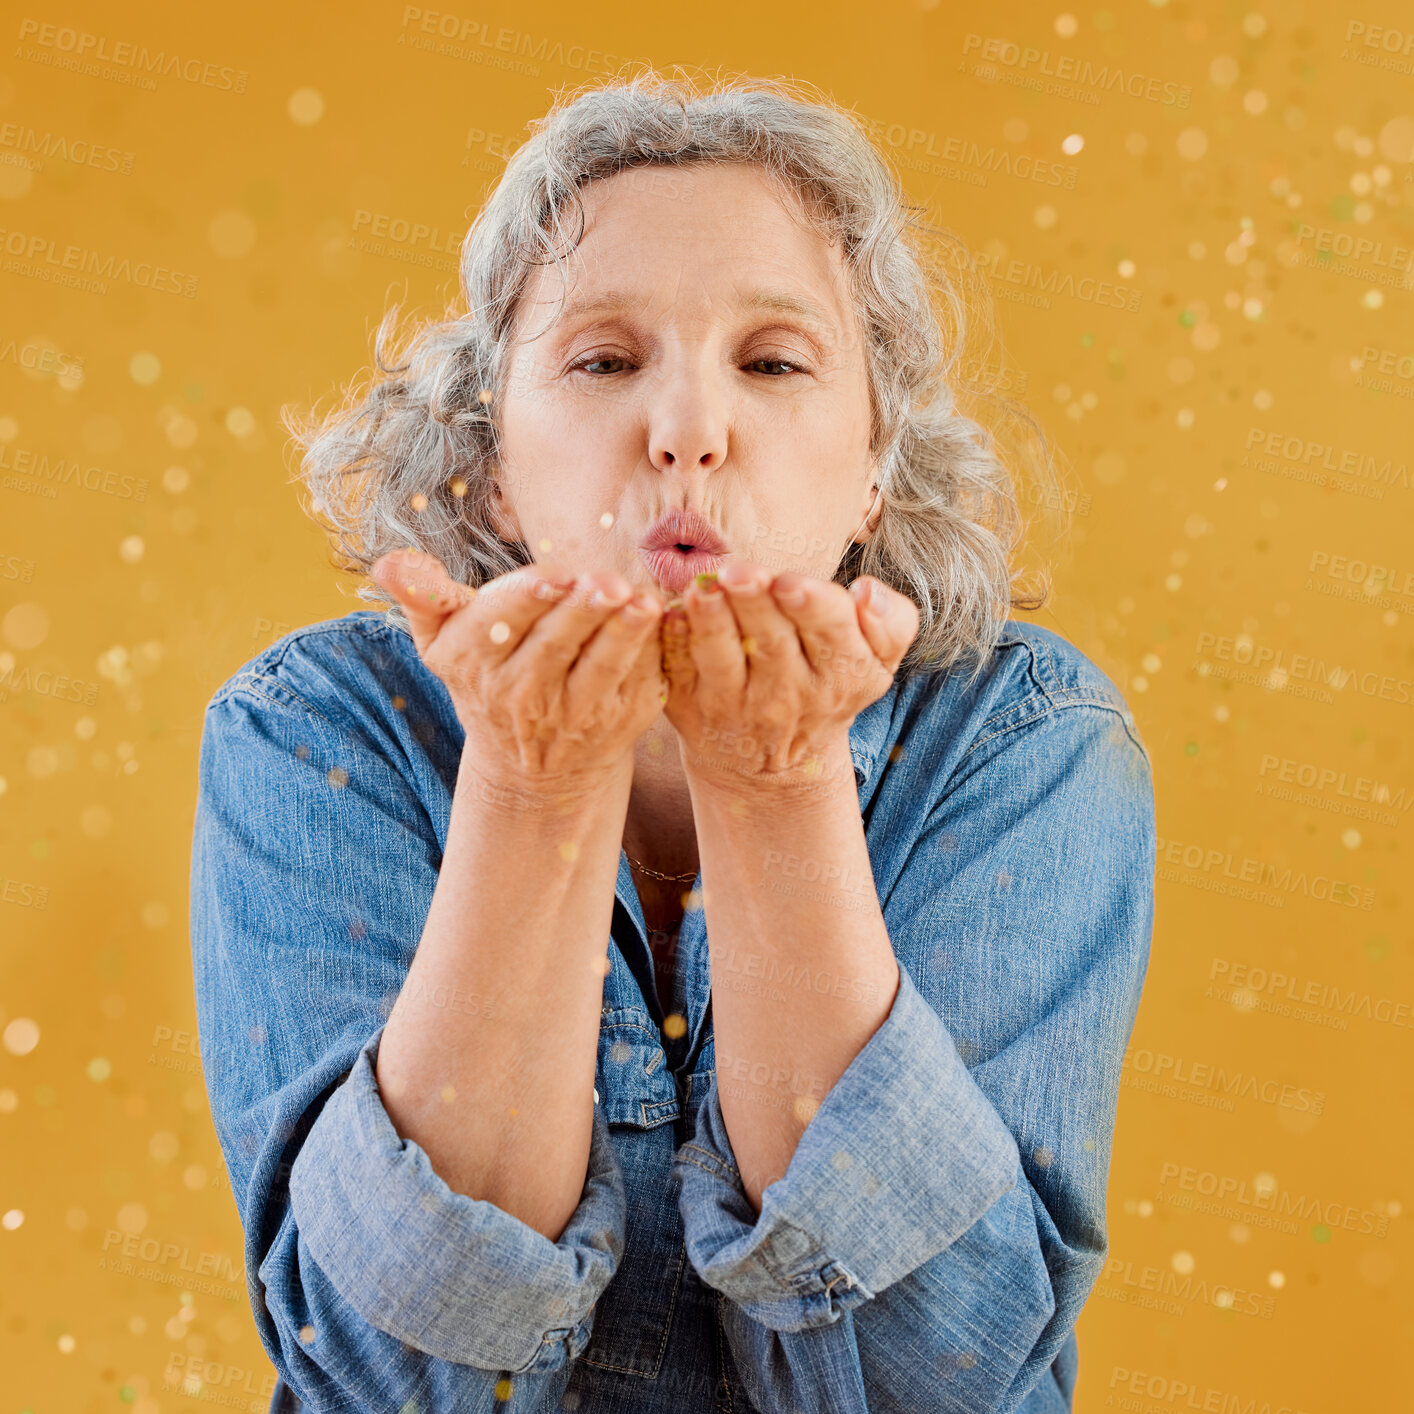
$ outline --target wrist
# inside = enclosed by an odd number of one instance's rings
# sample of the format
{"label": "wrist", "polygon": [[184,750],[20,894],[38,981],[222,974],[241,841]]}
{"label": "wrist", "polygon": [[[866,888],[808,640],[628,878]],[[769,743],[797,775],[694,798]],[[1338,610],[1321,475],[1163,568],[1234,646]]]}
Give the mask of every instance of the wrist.
{"label": "wrist", "polygon": [[564,817],[609,806],[628,793],[632,783],[633,761],[630,753],[605,766],[547,776],[533,776],[510,769],[483,770],[473,759],[471,753],[464,750],[460,759],[454,798],[475,801],[478,805],[520,821],[559,821]]}
{"label": "wrist", "polygon": [[727,737],[707,739],[698,750],[683,749],[684,768],[693,800],[708,806],[722,804],[740,814],[742,807],[757,810],[776,804],[794,807],[831,801],[842,794],[855,800],[858,788],[847,733],[822,746],[814,748],[789,767],[776,766],[769,755],[764,759],[740,760]]}

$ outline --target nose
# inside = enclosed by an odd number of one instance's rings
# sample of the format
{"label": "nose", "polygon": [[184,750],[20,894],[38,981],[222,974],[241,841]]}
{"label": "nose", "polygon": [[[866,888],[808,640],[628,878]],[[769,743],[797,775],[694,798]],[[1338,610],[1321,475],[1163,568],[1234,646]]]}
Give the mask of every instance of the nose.
{"label": "nose", "polygon": [[658,471],[674,470],[682,474],[718,469],[726,458],[728,443],[728,420],[724,399],[702,369],[681,369],[676,376],[663,380],[649,408],[649,460]]}

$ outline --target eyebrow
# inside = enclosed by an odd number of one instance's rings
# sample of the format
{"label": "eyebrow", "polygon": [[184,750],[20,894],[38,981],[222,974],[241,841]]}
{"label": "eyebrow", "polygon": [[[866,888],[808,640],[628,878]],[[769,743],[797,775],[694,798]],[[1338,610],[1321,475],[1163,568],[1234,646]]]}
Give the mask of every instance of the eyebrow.
{"label": "eyebrow", "polygon": [[[757,289],[744,294],[740,302],[745,309],[794,314],[828,329],[834,329],[833,321],[827,312],[814,302],[783,290],[773,289]],[[558,321],[599,313],[641,313],[651,299],[646,292],[613,291],[583,300],[567,299]]]}

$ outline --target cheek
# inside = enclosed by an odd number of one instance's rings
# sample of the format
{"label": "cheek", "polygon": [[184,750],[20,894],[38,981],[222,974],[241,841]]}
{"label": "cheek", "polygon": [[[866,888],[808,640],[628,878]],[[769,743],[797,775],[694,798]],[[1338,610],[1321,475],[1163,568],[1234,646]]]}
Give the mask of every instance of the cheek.
{"label": "cheek", "polygon": [[767,495],[752,497],[744,521],[741,552],[745,558],[768,567],[774,573],[792,572],[819,579],[832,579],[847,539],[858,520],[849,520],[853,505],[846,506],[838,493],[823,495],[818,478],[803,477],[789,490],[775,483]]}

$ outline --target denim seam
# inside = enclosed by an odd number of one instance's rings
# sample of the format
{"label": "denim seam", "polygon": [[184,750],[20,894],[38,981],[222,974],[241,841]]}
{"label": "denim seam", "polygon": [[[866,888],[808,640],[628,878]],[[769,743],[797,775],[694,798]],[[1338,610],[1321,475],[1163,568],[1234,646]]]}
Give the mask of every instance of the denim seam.
{"label": "denim seam", "polygon": [[[303,708],[325,722],[330,721],[319,709],[301,697],[293,689],[272,675],[260,674],[245,674],[217,697],[212,699],[211,706],[217,706],[230,701],[243,692],[287,709]],[[292,701],[275,696],[267,689],[266,683],[287,694]]]}
{"label": "denim seam", "polygon": [[[305,638],[325,636],[336,633],[359,633],[366,637],[386,635],[395,631],[384,621],[349,621],[344,618],[307,626],[296,631],[283,643],[277,656],[264,663],[260,670],[252,669],[245,673],[234,683],[221,689],[212,700],[214,704],[241,690],[259,691],[245,682],[247,678],[259,679],[266,678],[279,683],[276,674],[289,650]],[[285,689],[302,702],[292,690],[280,683]],[[260,662],[261,654],[255,661]]]}
{"label": "denim seam", "polygon": [[[711,1153],[688,1141],[677,1152],[677,1161],[691,1164],[712,1176],[743,1192],[737,1171]],[[702,1155],[702,1159],[693,1156],[696,1154]]]}
{"label": "denim seam", "polygon": [[667,1345],[673,1317],[681,1287],[681,1281],[686,1255],[686,1243],[679,1243],[677,1268],[672,1287],[672,1293],[663,1325],[657,1352],[652,1370],[648,1372],[589,1359],[587,1348],[578,1358],[586,1364],[596,1367],[643,1378],[656,1379],[662,1366],[662,1361]]}
{"label": "denim seam", "polygon": [[[1130,739],[1149,762],[1147,749],[1131,729],[1126,712],[1114,703],[1112,699],[1102,696],[1085,696],[1070,700],[1052,703],[1018,720],[976,739],[959,759],[959,766],[981,745],[1028,725],[1052,713],[1071,708],[1091,707],[1112,713],[1118,717]],[[1067,693],[1091,693],[1090,689],[1062,689]]]}

